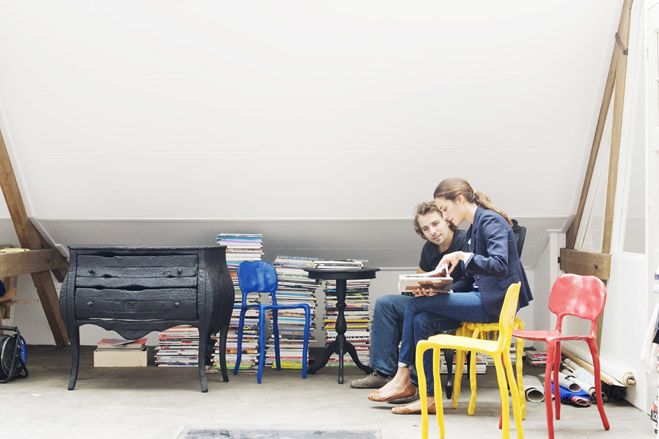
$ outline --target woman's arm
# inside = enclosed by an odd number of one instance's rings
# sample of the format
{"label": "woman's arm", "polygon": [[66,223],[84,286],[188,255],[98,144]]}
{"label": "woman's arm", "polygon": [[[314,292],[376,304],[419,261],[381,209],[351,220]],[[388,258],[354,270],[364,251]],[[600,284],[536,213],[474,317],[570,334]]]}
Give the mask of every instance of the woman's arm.
{"label": "woman's arm", "polygon": [[508,229],[509,227],[499,215],[493,212],[488,212],[488,214],[483,215],[481,220],[480,229],[487,246],[487,255],[483,255],[476,253],[472,257],[465,261],[465,271],[470,275],[480,274],[498,277],[502,277],[506,275],[508,271]]}

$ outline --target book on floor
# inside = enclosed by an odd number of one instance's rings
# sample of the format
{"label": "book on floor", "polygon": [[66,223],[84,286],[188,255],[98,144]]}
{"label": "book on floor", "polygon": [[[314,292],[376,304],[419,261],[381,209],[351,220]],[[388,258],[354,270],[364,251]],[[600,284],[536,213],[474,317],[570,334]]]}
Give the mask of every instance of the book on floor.
{"label": "book on floor", "polygon": [[99,340],[97,344],[97,350],[146,350],[146,345],[147,339],[143,338],[131,340],[108,338],[104,338]]}

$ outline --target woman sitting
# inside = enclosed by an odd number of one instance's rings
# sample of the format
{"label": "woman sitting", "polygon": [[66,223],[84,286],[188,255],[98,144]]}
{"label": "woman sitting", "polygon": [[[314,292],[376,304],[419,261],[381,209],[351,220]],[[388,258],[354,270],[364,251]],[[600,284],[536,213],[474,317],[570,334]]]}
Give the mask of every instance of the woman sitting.
{"label": "woman sitting", "polygon": [[[405,312],[401,346],[397,372],[393,379],[383,387],[370,393],[369,400],[383,402],[412,395],[417,391],[411,380],[410,366],[414,365],[417,338],[414,333],[414,321],[420,318],[437,323],[442,327],[455,328],[462,322],[497,322],[507,289],[511,283],[521,282],[519,307],[526,307],[532,299],[531,291],[517,251],[516,240],[511,228],[511,221],[505,213],[493,206],[488,197],[479,192],[475,192],[466,180],[458,178],[449,178],[440,182],[434,193],[434,201],[446,220],[456,226],[465,221],[471,225],[466,235],[469,240],[469,251],[458,251],[444,255],[436,269],[437,274],[449,275],[459,265],[474,281],[474,291],[463,293],[452,293],[426,297],[416,297],[408,302]],[[392,412],[398,414],[420,414],[420,402],[416,401],[409,404],[393,408]],[[425,376],[432,376],[432,357],[429,351],[424,358]],[[434,413],[433,388],[428,388],[428,398],[429,411]]]}

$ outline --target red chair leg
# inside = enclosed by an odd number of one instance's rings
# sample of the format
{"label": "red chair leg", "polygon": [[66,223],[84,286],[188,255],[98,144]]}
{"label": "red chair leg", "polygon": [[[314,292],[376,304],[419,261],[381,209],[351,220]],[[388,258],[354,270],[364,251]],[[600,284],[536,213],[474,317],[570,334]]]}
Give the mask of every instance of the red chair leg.
{"label": "red chair leg", "polygon": [[594,377],[596,393],[596,400],[599,413],[605,430],[610,430],[610,425],[604,410],[602,396],[600,372],[600,364],[599,357],[596,344],[594,338],[586,340],[590,350],[593,360],[594,373]]}
{"label": "red chair leg", "polygon": [[[548,431],[548,438],[553,439],[554,435],[552,401],[551,377],[552,375],[554,344],[548,341],[547,346],[547,355],[545,371],[545,380],[544,384],[545,390],[545,395],[546,415]],[[554,387],[556,391],[556,397],[560,401],[560,396],[558,392],[558,383]]]}
{"label": "red chair leg", "polygon": [[554,394],[556,395],[554,403],[555,403],[555,419],[560,421],[560,410],[561,402],[560,397],[559,378],[559,374],[561,358],[561,346],[560,342],[556,342],[553,354],[553,370]]}

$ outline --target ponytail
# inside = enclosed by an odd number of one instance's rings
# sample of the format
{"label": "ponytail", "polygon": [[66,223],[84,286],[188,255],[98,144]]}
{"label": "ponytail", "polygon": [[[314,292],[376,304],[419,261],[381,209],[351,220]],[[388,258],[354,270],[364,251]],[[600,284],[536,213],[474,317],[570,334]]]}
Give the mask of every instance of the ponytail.
{"label": "ponytail", "polygon": [[512,222],[506,213],[494,206],[488,196],[481,192],[475,192],[469,183],[465,180],[461,178],[448,178],[441,181],[434,191],[433,198],[443,198],[454,201],[461,194],[469,203],[474,203],[483,208],[497,212],[500,215],[512,226]]}
{"label": "ponytail", "polygon": [[508,215],[502,210],[495,207],[487,195],[482,192],[478,191],[474,193],[474,202],[481,207],[485,209],[491,210],[496,212],[504,218],[508,223],[508,224],[512,226],[512,222]]}

